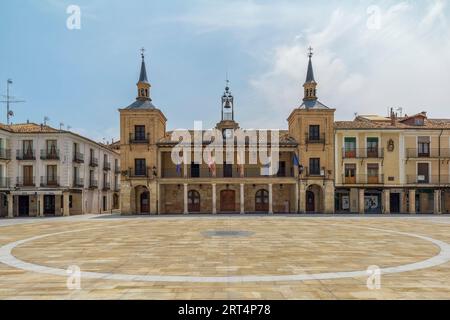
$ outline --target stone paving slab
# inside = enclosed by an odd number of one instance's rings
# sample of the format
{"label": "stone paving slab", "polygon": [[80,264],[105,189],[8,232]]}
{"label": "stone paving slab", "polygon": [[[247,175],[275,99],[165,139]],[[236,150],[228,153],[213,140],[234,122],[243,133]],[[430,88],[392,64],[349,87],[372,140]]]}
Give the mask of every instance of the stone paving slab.
{"label": "stone paving slab", "polygon": [[[53,219],[28,219],[0,220],[0,247],[25,239],[38,238],[17,245],[10,251],[13,258],[33,266],[33,271],[0,263],[0,299],[450,299],[450,262],[446,261],[433,266],[410,271],[382,275],[380,290],[369,290],[366,285],[367,275],[332,279],[311,279],[302,281],[196,282],[180,282],[121,280],[81,277],[81,290],[69,290],[66,285],[67,277],[64,271],[71,265],[78,265],[82,272],[117,275],[150,277],[155,276],[182,276],[194,279],[215,278],[288,276],[300,274],[312,275],[326,273],[365,271],[371,265],[387,268],[414,264],[443,254],[441,248],[423,237],[450,244],[450,217],[410,216],[381,217],[335,216],[312,217],[308,216],[195,216],[145,217],[95,216],[91,215]],[[61,270],[62,274],[42,273],[40,267]]]}

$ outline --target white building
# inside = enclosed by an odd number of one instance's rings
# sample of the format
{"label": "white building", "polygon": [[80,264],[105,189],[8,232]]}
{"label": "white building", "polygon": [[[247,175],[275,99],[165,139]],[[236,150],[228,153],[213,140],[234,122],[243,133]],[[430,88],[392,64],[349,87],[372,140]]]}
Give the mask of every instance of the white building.
{"label": "white building", "polygon": [[89,213],[106,213],[119,208],[120,172],[119,154],[109,145],[104,145],[74,133],[32,123],[8,125],[0,124],[0,217],[63,215],[75,215]]}

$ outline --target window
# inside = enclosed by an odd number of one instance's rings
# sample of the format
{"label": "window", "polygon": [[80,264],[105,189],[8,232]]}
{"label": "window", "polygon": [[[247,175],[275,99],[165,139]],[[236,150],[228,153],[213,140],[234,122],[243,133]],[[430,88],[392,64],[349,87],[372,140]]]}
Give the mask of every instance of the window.
{"label": "window", "polygon": [[47,168],[47,184],[49,185],[53,185],[57,184],[57,166],[55,165],[48,165]]}
{"label": "window", "polygon": [[33,156],[33,140],[23,140],[23,150],[24,158],[28,158]]}
{"label": "window", "polygon": [[57,151],[57,141],[55,140],[47,140],[46,143],[46,150],[48,155],[56,155]]}
{"label": "window", "polygon": [[223,176],[226,177],[232,177],[233,175],[233,168],[232,164],[230,164],[224,163],[223,172]]}
{"label": "window", "polygon": [[277,175],[279,177],[286,177],[286,162],[284,161],[280,161],[279,164],[279,169]]}
{"label": "window", "polygon": [[418,157],[429,157],[430,155],[430,137],[422,136],[423,137],[418,137]]}
{"label": "window", "polygon": [[355,158],[356,156],[356,137],[345,137],[344,140],[344,157],[347,158]]}
{"label": "window", "polygon": [[368,164],[367,167],[367,173],[369,177],[378,177],[379,171],[379,165],[377,164]]}
{"label": "window", "polygon": [[423,126],[424,124],[424,119],[422,118],[417,117],[419,118],[415,118],[414,123],[416,126]]}
{"label": "window", "polygon": [[78,143],[74,143],[73,145],[73,149],[74,153],[78,153],[79,151],[79,147]]}
{"label": "window", "polygon": [[199,178],[200,176],[200,165],[193,162],[191,164],[191,177],[194,178]]}
{"label": "window", "polygon": [[135,159],[135,175],[138,176],[146,176],[146,160],[144,159]]}
{"label": "window", "polygon": [[378,147],[379,149],[378,138],[376,137],[371,137],[367,138],[367,155],[368,157],[377,158],[378,156]]}
{"label": "window", "polygon": [[310,167],[309,172],[310,175],[321,175],[320,162],[320,158],[310,158],[309,163]]}
{"label": "window", "polygon": [[136,125],[135,128],[135,140],[138,141],[145,141],[146,139],[146,137],[145,126],[141,125]]}
{"label": "window", "polygon": [[354,178],[356,175],[356,165],[354,164],[345,164],[345,177],[348,178]]}
{"label": "window", "polygon": [[255,203],[258,204],[268,204],[269,202],[269,193],[267,190],[263,189],[258,191],[257,191],[255,195]]}
{"label": "window", "polygon": [[316,141],[320,140],[320,126],[318,125],[310,125],[309,128],[309,140],[312,141]]}

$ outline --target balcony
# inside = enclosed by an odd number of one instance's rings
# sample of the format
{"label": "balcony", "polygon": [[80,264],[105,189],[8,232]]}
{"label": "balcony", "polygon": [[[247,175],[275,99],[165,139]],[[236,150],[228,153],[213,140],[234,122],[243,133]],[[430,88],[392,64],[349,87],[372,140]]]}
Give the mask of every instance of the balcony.
{"label": "balcony", "polygon": [[75,177],[74,176],[73,183],[73,187],[76,188],[83,188],[84,186],[84,180],[83,178]]}
{"label": "balcony", "polygon": [[450,176],[446,175],[408,175],[407,178],[407,184],[426,185],[450,185]]}
{"label": "balcony", "polygon": [[145,168],[147,169],[136,170],[131,168],[128,169],[128,177],[133,178],[147,178],[151,177],[151,171],[149,167]]}
{"label": "balcony", "polygon": [[142,134],[130,133],[129,138],[129,143],[132,144],[149,144],[149,135],[148,133],[143,135]]}
{"label": "balcony", "polygon": [[342,158],[345,159],[377,159],[384,158],[384,149],[382,148],[365,148],[347,149],[343,148],[342,151]]}
{"label": "balcony", "polygon": [[11,150],[9,149],[0,148],[0,160],[11,160]]}
{"label": "balcony", "polygon": [[111,163],[109,162],[104,162],[103,165],[103,170],[108,171],[112,170],[111,169]]}
{"label": "balcony", "polygon": [[84,154],[79,152],[75,152],[73,158],[73,162],[78,163],[84,163]]}
{"label": "balcony", "polygon": [[308,133],[305,133],[305,144],[325,144],[326,140],[325,137],[325,133],[321,133],[321,134],[317,136],[315,135],[313,136]]}
{"label": "balcony", "polygon": [[40,152],[40,159],[43,160],[59,160],[60,158],[60,153],[58,149],[54,150],[51,150],[43,149]]}
{"label": "balcony", "polygon": [[40,186],[43,187],[59,187],[60,185],[59,180],[60,182],[59,177],[51,176],[41,176]]}
{"label": "balcony", "polygon": [[407,148],[406,151],[406,156],[408,159],[415,158],[450,158],[450,149],[448,148],[431,148],[427,150],[421,150],[417,148]]}
{"label": "balcony", "polygon": [[16,187],[35,187],[35,177],[33,176],[26,176],[24,177],[17,177],[16,180]]}
{"label": "balcony", "polygon": [[[241,178],[245,177],[252,178],[271,178],[290,177],[294,177],[293,172],[287,172],[285,171],[278,174],[270,175],[263,174],[267,171],[259,167],[248,167],[244,169],[244,175],[242,177],[237,165],[233,165],[230,169],[224,170],[224,166],[218,165],[216,169],[216,173],[215,178]],[[208,167],[192,168],[189,165],[187,168],[187,178],[195,179],[196,178],[214,178],[213,173]],[[162,170],[162,178],[185,178],[183,170],[177,171],[176,168],[167,168]]]}
{"label": "balcony", "polygon": [[319,171],[316,167],[314,170],[312,170],[306,166],[304,169],[304,174],[306,177],[315,178],[325,178],[326,174],[326,170],[322,168]]}
{"label": "balcony", "polygon": [[114,171],[115,174],[120,174],[121,173],[120,166],[115,166]]}
{"label": "balcony", "polygon": [[91,157],[90,159],[89,166],[92,167],[98,167],[98,159],[94,157]]}
{"label": "balcony", "polygon": [[342,177],[342,184],[347,185],[359,184],[380,185],[384,184],[384,175],[369,175],[362,174],[350,177],[346,177],[344,174]]}
{"label": "balcony", "polygon": [[2,177],[0,177],[0,187],[1,189],[5,189],[10,187],[10,178]]}
{"label": "balcony", "polygon": [[115,184],[114,187],[114,192],[120,192],[120,186],[117,184]]}
{"label": "balcony", "polygon": [[92,189],[97,189],[98,187],[98,181],[93,179],[92,178],[89,182],[89,188]]}
{"label": "balcony", "polygon": [[108,191],[111,190],[111,183],[109,182],[105,182],[104,181],[103,186],[102,190],[104,191]]}
{"label": "balcony", "polygon": [[35,150],[24,150],[20,149],[16,151],[16,159],[19,160],[36,160]]}

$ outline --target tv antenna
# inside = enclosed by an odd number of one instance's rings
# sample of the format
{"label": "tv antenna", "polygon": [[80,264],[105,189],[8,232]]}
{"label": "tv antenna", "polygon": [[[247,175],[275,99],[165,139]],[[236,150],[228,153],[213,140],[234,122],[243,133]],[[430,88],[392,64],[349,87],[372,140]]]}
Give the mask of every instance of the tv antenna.
{"label": "tv antenna", "polygon": [[7,82],[7,93],[6,95],[2,95],[2,97],[6,98],[6,100],[0,101],[2,103],[6,103],[7,109],[7,123],[9,126],[10,122],[10,117],[14,116],[14,114],[12,110],[10,110],[10,104],[15,103],[20,103],[27,102],[24,100],[15,100],[16,98],[12,96],[10,96],[9,91],[10,91],[9,88],[13,83],[12,79],[8,79]]}
{"label": "tv antenna", "polygon": [[45,116],[44,119],[44,126],[46,126],[48,121],[51,119],[47,116]]}

